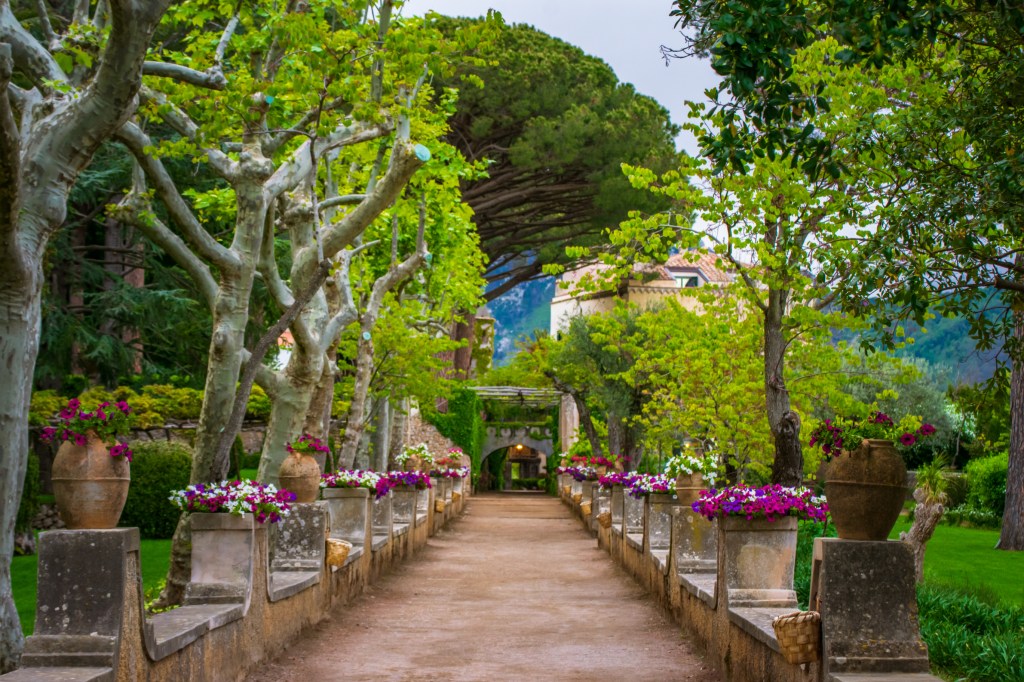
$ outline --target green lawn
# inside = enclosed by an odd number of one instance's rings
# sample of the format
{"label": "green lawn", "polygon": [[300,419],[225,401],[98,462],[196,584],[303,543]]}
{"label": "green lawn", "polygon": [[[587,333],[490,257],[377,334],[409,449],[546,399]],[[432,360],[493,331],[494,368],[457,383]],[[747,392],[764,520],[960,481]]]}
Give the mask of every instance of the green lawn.
{"label": "green lawn", "polygon": [[[32,633],[35,618],[37,571],[37,556],[15,556],[12,562],[12,579],[13,593],[23,631],[27,635]],[[140,546],[143,583],[145,589],[149,589],[160,583],[166,576],[169,564],[171,540],[142,540]]]}
{"label": "green lawn", "polygon": [[[999,531],[957,527],[939,524],[927,546],[925,558],[925,582],[951,586],[962,592],[974,593],[989,601],[1001,601],[1011,605],[1024,606],[1024,552],[1007,552],[993,549],[999,537]],[[908,530],[910,523],[902,518],[892,533],[891,538],[898,538],[899,532]]]}
{"label": "green lawn", "polygon": [[245,479],[252,480],[257,480],[258,476],[258,469],[241,469],[239,472],[239,478],[245,480]]}

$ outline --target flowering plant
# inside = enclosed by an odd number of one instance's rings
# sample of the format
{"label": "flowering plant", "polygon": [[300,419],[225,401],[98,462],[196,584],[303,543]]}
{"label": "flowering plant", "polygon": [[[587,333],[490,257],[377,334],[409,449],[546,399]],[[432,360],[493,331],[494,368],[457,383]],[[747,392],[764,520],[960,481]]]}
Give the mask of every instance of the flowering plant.
{"label": "flowering plant", "polygon": [[430,476],[446,478],[464,478],[468,475],[469,467],[461,467],[459,468],[455,468],[435,469],[430,472]]}
{"label": "flowering plant", "polygon": [[785,516],[795,516],[818,522],[825,522],[829,510],[824,496],[815,496],[811,490],[803,487],[798,488],[770,485],[757,488],[739,484],[717,490],[713,489],[702,492],[691,508],[709,519],[722,518],[729,515],[744,516],[748,519],[763,518],[772,521]]}
{"label": "flowering plant", "polygon": [[332,473],[325,473],[321,475],[320,488],[365,488],[374,492],[376,500],[386,496],[393,486],[389,477],[378,472],[359,470],[339,470]]}
{"label": "flowering plant", "polygon": [[632,480],[628,491],[631,496],[635,498],[640,498],[652,494],[666,494],[674,492],[675,486],[674,480],[670,479],[666,475],[635,474]]}
{"label": "flowering plant", "polygon": [[571,461],[574,465],[594,468],[603,466],[608,467],[614,467],[618,465],[621,459],[618,455],[610,454],[607,457],[603,456],[585,455],[584,454],[571,456]]}
{"label": "flowering plant", "polygon": [[274,485],[246,480],[225,481],[215,484],[196,484],[173,492],[169,499],[175,506],[186,512],[225,512],[237,515],[253,513],[258,523],[276,523],[291,512],[289,502],[295,501],[295,494],[286,490],[278,490]]}
{"label": "flowering plant", "polygon": [[402,471],[391,471],[386,474],[391,482],[392,487],[400,485],[414,486],[420,490],[432,487],[430,476],[426,473],[419,471],[406,472]]}
{"label": "flowering plant", "polygon": [[638,474],[631,472],[611,472],[604,476],[599,476],[598,481],[599,487],[603,489],[609,489],[615,485],[620,485],[629,488]]}
{"label": "flowering plant", "polygon": [[585,481],[594,481],[598,479],[597,471],[596,468],[581,466],[573,466],[567,468],[565,473],[570,474],[575,480],[580,482]]}
{"label": "flowering plant", "polygon": [[[62,442],[72,440],[79,446],[84,446],[87,442],[87,432],[94,431],[100,439],[106,443],[127,432],[131,421],[130,415],[133,409],[124,401],[119,401],[111,407],[111,403],[106,401],[100,403],[95,411],[87,411],[82,409],[80,401],[74,398],[69,400],[67,406],[58,413],[59,426],[46,426],[40,436],[43,441],[50,442],[56,439]],[[110,457],[124,457],[126,461],[132,461],[133,452],[126,443],[116,441],[109,449]]]}
{"label": "flowering plant", "polygon": [[683,475],[688,476],[699,472],[712,488],[719,473],[717,457],[709,454],[699,456],[683,453],[672,456],[666,463],[664,473],[671,478],[676,478]]}
{"label": "flowering plant", "polygon": [[417,458],[425,465],[430,465],[435,461],[426,443],[422,443],[406,448],[404,451],[395,457],[395,461],[399,464],[403,465],[413,458]]}
{"label": "flowering plant", "polygon": [[290,453],[311,454],[320,453],[327,453],[330,451],[328,446],[321,440],[305,432],[296,440],[286,445],[286,450]]}
{"label": "flowering plant", "polygon": [[450,473],[454,473],[453,478],[466,478],[470,476],[471,470],[469,466],[464,466],[456,469],[449,470]]}
{"label": "flowering plant", "polygon": [[934,435],[936,431],[935,427],[928,423],[922,423],[918,417],[907,416],[897,423],[888,415],[879,411],[874,411],[865,419],[838,417],[834,420],[827,419],[811,433],[809,444],[812,447],[820,447],[827,461],[844,451],[856,449],[864,439],[879,439],[890,440],[902,447],[911,447],[920,439]]}

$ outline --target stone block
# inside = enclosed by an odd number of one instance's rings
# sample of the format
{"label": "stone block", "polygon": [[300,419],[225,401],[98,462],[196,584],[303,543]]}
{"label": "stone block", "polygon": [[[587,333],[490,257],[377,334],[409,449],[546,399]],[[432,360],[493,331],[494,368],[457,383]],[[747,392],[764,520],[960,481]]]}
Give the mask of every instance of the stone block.
{"label": "stone block", "polygon": [[796,607],[796,596],[793,588],[797,535],[797,518],[788,516],[772,521],[729,516],[719,521],[719,572],[723,572],[729,607]]}
{"label": "stone block", "polygon": [[191,579],[186,587],[185,604],[209,604],[248,603],[251,590],[254,561],[254,518],[252,514],[206,513],[191,513],[192,539]]}
{"label": "stone block", "polygon": [[913,557],[910,546],[897,541],[858,541],[816,537],[814,546],[811,600],[822,616],[823,654],[826,675],[836,673],[926,673],[929,669],[927,647],[920,638]]}
{"label": "stone block", "polygon": [[623,522],[624,510],[624,489],[622,485],[613,485],[611,492],[611,508],[613,528],[617,528],[621,531]]}
{"label": "stone block", "polygon": [[677,500],[670,494],[651,494],[646,497],[644,526],[646,535],[648,550],[668,550],[671,545],[671,529],[672,509],[676,504]]}
{"label": "stone block", "polygon": [[314,502],[293,504],[289,515],[271,527],[271,571],[319,571],[324,563],[325,541],[328,530],[328,508],[326,502]]}
{"label": "stone block", "polygon": [[395,525],[402,525],[411,526],[415,521],[416,512],[417,492],[416,487],[401,485],[393,488],[390,494],[393,498],[393,521]]}
{"label": "stone block", "polygon": [[672,509],[672,547],[677,574],[682,575],[703,572],[715,572],[717,565],[717,521],[710,521],[683,504]]}
{"label": "stone block", "polygon": [[324,488],[323,493],[324,500],[327,504],[330,514],[330,537],[346,540],[356,546],[361,547],[365,545],[367,537],[371,532],[370,503],[370,491],[365,488]]}
{"label": "stone block", "polygon": [[392,508],[394,497],[390,493],[379,499],[375,499],[371,502],[372,507],[371,522],[372,532],[375,537],[384,537],[388,539],[392,536],[393,515]]}
{"label": "stone block", "polygon": [[643,498],[636,498],[626,492],[623,497],[624,517],[624,530],[626,534],[643,534],[644,528],[645,502]]}

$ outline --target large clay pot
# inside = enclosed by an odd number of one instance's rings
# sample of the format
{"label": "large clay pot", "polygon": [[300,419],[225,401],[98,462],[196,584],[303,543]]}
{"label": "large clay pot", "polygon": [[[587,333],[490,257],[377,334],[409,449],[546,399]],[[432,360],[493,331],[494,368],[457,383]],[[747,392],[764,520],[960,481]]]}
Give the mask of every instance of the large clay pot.
{"label": "large clay pot", "polygon": [[606,476],[608,472],[608,467],[603,465],[604,466],[600,466],[596,467],[597,477]]}
{"label": "large clay pot", "polygon": [[885,541],[900,515],[906,496],[906,469],[902,458],[890,440],[865,439],[853,452],[844,451],[829,464],[826,472],[825,493],[831,516],[839,538],[853,540]]}
{"label": "large clay pot", "polygon": [[683,474],[678,476],[676,480],[676,491],[680,504],[689,507],[697,500],[701,492],[706,489],[703,477],[701,473],[697,472],[689,475]]}
{"label": "large clay pot", "polygon": [[308,503],[317,501],[320,488],[320,467],[314,458],[308,454],[293,451],[282,463],[279,469],[278,476],[281,487],[295,494],[297,503]]}
{"label": "large clay pot", "polygon": [[403,471],[407,472],[411,472],[418,471],[421,467],[421,461],[419,457],[413,456],[406,460],[403,466]]}
{"label": "large clay pot", "polygon": [[122,456],[112,457],[107,446],[94,431],[87,432],[87,445],[80,446],[71,441],[65,441],[59,449],[52,466],[53,492],[60,516],[68,529],[111,529],[116,527],[126,501],[130,479],[129,462]]}

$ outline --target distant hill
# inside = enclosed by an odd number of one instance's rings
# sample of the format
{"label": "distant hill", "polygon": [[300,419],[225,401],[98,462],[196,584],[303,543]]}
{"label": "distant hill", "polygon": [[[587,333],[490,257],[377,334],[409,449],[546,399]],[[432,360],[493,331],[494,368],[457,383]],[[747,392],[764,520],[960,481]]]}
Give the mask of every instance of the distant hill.
{"label": "distant hill", "polygon": [[516,341],[532,338],[535,330],[549,331],[550,327],[550,306],[555,287],[555,279],[550,277],[521,284],[492,302],[488,305],[496,321],[496,329],[494,366],[504,366],[516,353]]}

